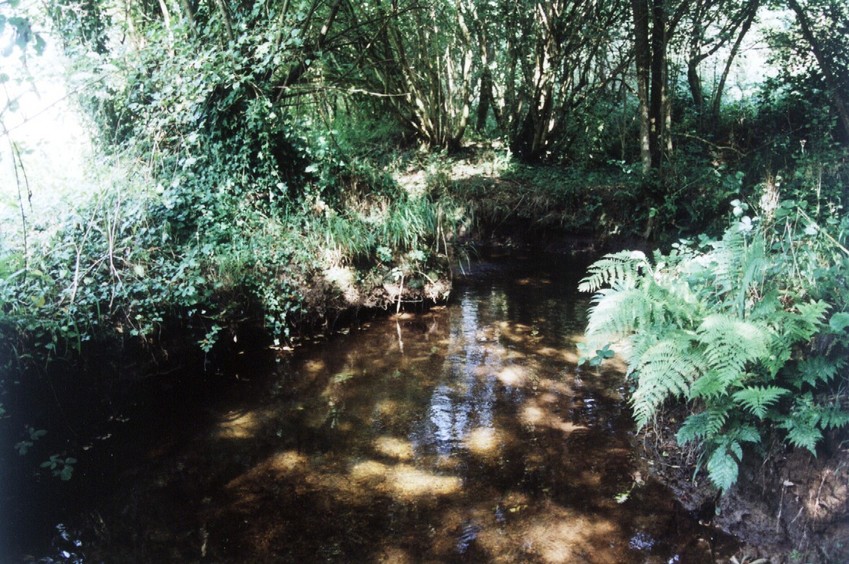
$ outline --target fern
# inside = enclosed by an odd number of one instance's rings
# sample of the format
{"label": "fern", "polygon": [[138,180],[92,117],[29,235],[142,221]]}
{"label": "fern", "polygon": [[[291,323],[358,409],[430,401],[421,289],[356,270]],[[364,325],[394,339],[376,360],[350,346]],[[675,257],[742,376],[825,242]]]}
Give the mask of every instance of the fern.
{"label": "fern", "polygon": [[716,406],[712,408],[696,414],[690,415],[684,422],[676,435],[677,442],[682,445],[698,440],[702,440],[716,436],[725,424],[728,417],[728,405],[724,406]]}
{"label": "fern", "polygon": [[707,468],[710,479],[718,489],[725,491],[730,488],[737,480],[739,469],[739,463],[743,455],[742,448],[738,442],[731,441],[714,449],[708,459]]}
{"label": "fern", "polygon": [[816,456],[816,445],[822,438],[822,433],[819,427],[822,419],[821,409],[816,404],[810,392],[797,397],[789,415],[783,417],[779,426],[787,431],[787,441],[794,446],[805,448]]}
{"label": "fern", "polygon": [[740,274],[746,251],[746,238],[743,232],[732,227],[725,232],[723,239],[712,243],[714,249],[704,257],[704,262],[708,263],[714,276],[713,287],[719,294],[727,294],[740,287]]}
{"label": "fern", "polygon": [[579,291],[586,292],[595,292],[604,286],[623,285],[636,282],[644,272],[651,273],[651,267],[644,253],[637,251],[623,251],[606,255],[588,268],[589,275],[579,282]]}
{"label": "fern", "polygon": [[787,441],[794,446],[804,448],[808,450],[816,457],[816,445],[822,438],[822,432],[813,424],[811,419],[797,418],[789,418],[781,424],[781,427],[787,430]]}
{"label": "fern", "polygon": [[766,416],[768,408],[777,402],[779,398],[790,392],[787,389],[774,386],[766,387],[755,386],[748,387],[733,394],[733,398],[737,403],[757,417],[758,419],[762,419]]}
{"label": "fern", "polygon": [[838,372],[844,368],[846,364],[845,359],[841,358],[833,360],[823,356],[814,356],[800,361],[797,365],[797,376],[792,381],[793,385],[800,389],[806,384],[812,387],[816,387],[820,383],[827,383],[832,381]]}
{"label": "fern", "polygon": [[590,318],[586,331],[587,337],[601,337],[606,340],[622,338],[630,334],[638,327],[645,325],[645,321],[650,317],[651,304],[645,300],[643,291],[636,288],[625,288],[618,286],[612,288],[600,290],[594,298],[590,310]]}
{"label": "fern", "polygon": [[691,386],[689,399],[694,399],[715,400],[727,394],[728,384],[720,376],[716,371],[708,371],[705,375],[700,378]]}
{"label": "fern", "polygon": [[699,341],[704,347],[704,354],[712,371],[725,386],[729,387],[741,379],[747,363],[767,355],[771,338],[769,331],[758,324],[733,318],[724,314],[715,314],[706,318],[698,328]]}
{"label": "fern", "polygon": [[[828,250],[810,243],[810,237],[796,235],[794,223],[754,222],[754,228],[743,230],[738,222],[731,225],[722,238],[697,247],[682,241],[668,256],[655,252],[651,263],[642,253],[625,251],[606,256],[591,267],[579,289],[595,293],[586,330],[590,350],[599,350],[613,339],[626,354],[628,373],[637,383],[629,399],[638,428],[647,424],[667,400],[688,401],[695,412],[686,417],[676,435],[680,444],[695,443],[701,447],[711,481],[724,491],[736,481],[744,443],[761,441],[761,434],[777,428],[784,431],[787,443],[814,451],[825,430],[849,426],[849,412],[841,407],[846,402],[830,387],[838,387],[845,398],[846,382],[840,376],[848,363],[844,359],[849,348],[849,294],[830,268],[835,258]],[[809,392],[790,401],[791,390]],[[824,279],[829,284],[820,289],[817,284]],[[829,310],[840,312],[827,319]]]}
{"label": "fern", "polygon": [[655,411],[668,397],[688,396],[690,386],[700,374],[699,358],[691,353],[691,337],[684,332],[670,333],[667,338],[656,343],[645,351],[636,362],[636,371],[639,375],[638,386],[631,399],[635,419],[639,428],[643,427],[653,415]]}
{"label": "fern", "polygon": [[716,487],[723,491],[727,490],[736,483],[739,472],[739,464],[743,458],[743,449],[740,443],[758,443],[762,440],[760,434],[754,427],[747,425],[740,425],[725,435],[709,441],[709,455],[707,467],[709,477]]}
{"label": "fern", "polygon": [[822,438],[822,430],[841,428],[849,424],[849,412],[845,411],[837,401],[831,404],[819,404],[815,401],[812,393],[808,392],[796,398],[792,409],[789,415],[780,418],[780,427],[787,431],[787,440],[792,445],[805,448],[816,456],[816,445]]}
{"label": "fern", "polygon": [[824,406],[821,415],[820,424],[823,429],[838,429],[849,425],[849,412],[841,408],[840,404],[836,404],[829,406]]}

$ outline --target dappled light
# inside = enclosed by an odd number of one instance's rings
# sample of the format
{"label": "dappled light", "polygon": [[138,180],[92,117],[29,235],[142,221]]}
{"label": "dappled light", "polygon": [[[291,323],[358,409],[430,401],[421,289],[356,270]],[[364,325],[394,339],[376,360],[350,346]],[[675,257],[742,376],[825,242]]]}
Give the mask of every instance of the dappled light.
{"label": "dappled light", "polygon": [[558,430],[568,435],[579,430],[585,430],[588,428],[583,425],[577,425],[570,421],[566,421],[558,415],[552,412],[535,400],[529,400],[521,409],[519,416],[520,421],[527,426],[541,427]]}
{"label": "dappled light", "polygon": [[477,428],[470,431],[466,439],[466,446],[470,452],[478,456],[485,457],[491,457],[504,443],[504,436],[499,430],[492,428]]}
{"label": "dappled light", "polygon": [[[212,414],[210,427],[179,450],[160,448],[150,453],[152,466],[142,474],[145,504],[125,499],[120,505],[147,525],[143,560],[167,559],[177,548],[184,559],[208,558],[217,561],[338,561],[417,562],[421,561],[622,562],[667,561],[675,557],[683,540],[702,535],[699,525],[671,512],[668,492],[636,485],[631,420],[621,401],[621,373],[578,374],[569,303],[555,306],[544,297],[575,286],[569,275],[547,276],[548,283],[536,284],[532,270],[523,284],[472,283],[464,287],[453,305],[423,314],[407,314],[371,321],[368,328],[304,349],[277,365],[264,382],[256,375],[236,406],[226,404]],[[693,561],[708,561],[712,546],[708,543]],[[180,515],[180,524],[169,521],[169,515]],[[632,539],[661,539],[640,544]]]}
{"label": "dappled light", "polygon": [[[676,555],[668,543],[637,544],[632,540],[669,536],[656,491],[635,504],[616,502],[616,496],[634,489],[629,416],[621,408],[621,393],[602,379],[577,378],[573,333],[561,327],[561,312],[542,301],[519,301],[508,289],[536,292],[543,286],[557,292],[557,280],[552,278],[550,284],[522,283],[478,293],[474,286],[464,291],[456,305],[421,316],[407,314],[375,323],[366,331],[301,355],[291,368],[297,376],[279,400],[260,396],[254,408],[223,413],[206,449],[243,460],[242,469],[225,479],[224,495],[217,494],[205,518],[208,531],[232,531],[237,522],[242,529],[237,545],[259,557],[285,549],[286,554],[310,556],[330,547],[348,560],[403,562],[434,560],[569,562],[577,561],[638,562],[649,556],[667,559]],[[229,545],[211,532],[208,543],[210,554],[227,555]],[[502,319],[504,303],[519,308]]]}
{"label": "dappled light", "polygon": [[[418,1],[235,0],[0,0],[0,509],[0,562],[705,562],[778,560],[849,561],[849,489],[843,478],[849,461],[849,213],[849,4],[846,0]],[[717,530],[742,535],[739,553]]]}
{"label": "dappled light", "polygon": [[412,444],[408,441],[392,437],[383,436],[375,438],[374,447],[377,452],[389,458],[401,461],[407,461],[413,458],[414,452]]}

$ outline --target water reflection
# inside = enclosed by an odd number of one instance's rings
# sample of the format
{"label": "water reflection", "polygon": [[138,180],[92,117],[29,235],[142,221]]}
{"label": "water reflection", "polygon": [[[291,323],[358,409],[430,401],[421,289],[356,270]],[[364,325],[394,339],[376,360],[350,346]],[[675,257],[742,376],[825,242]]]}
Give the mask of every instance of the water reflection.
{"label": "water reflection", "polygon": [[631,419],[622,406],[620,375],[584,373],[577,379],[574,342],[584,320],[574,316],[586,306],[573,292],[583,268],[548,263],[544,272],[503,270],[497,278],[477,280],[463,288],[450,308],[375,322],[368,329],[303,352],[263,380],[259,375],[238,401],[224,402],[214,415],[216,423],[179,449],[155,454],[130,477],[130,491],[103,503],[109,529],[92,553],[94,559],[248,561],[426,561],[625,562],[664,561],[678,557],[680,547],[698,547],[685,554],[687,562],[711,562],[711,546],[692,540],[708,538],[709,532],[678,512],[668,493],[654,483],[635,487]]}

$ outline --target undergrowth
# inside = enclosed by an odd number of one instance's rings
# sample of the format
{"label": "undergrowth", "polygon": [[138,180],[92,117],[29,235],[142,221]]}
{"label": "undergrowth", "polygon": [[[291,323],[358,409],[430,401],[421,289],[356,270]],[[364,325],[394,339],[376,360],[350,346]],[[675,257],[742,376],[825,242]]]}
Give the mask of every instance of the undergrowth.
{"label": "undergrowth", "polygon": [[[388,179],[382,190],[356,195],[346,188],[346,198],[327,203],[318,191],[289,206],[274,209],[233,201],[228,194],[208,199],[207,216],[186,218],[176,198],[192,201],[183,191],[178,195],[133,171],[138,180],[131,188],[125,183],[104,186],[95,199],[34,229],[26,256],[20,248],[3,249],[0,278],[0,343],[9,362],[17,365],[79,355],[89,341],[129,343],[156,346],[161,330],[175,323],[208,352],[222,336],[258,311],[272,339],[284,341],[325,307],[389,306],[390,296],[356,299],[349,292],[383,291],[384,282],[397,283],[402,271],[409,286],[447,277],[448,255],[456,224],[451,201],[424,194],[414,198]],[[360,169],[349,169],[347,182],[371,182]]]}
{"label": "undergrowth", "polygon": [[746,216],[747,205],[735,200],[735,219],[718,240],[702,236],[696,241],[681,240],[667,255],[657,251],[651,259],[641,252],[625,251],[608,255],[594,264],[579,288],[594,294],[582,355],[594,365],[611,356],[609,343],[617,343],[628,362],[627,376],[632,386],[630,401],[638,428],[649,424],[666,401],[686,401],[690,412],[676,433],[680,444],[694,443],[701,451],[700,464],[717,487],[725,491],[735,483],[746,444],[756,448],[776,433],[789,445],[815,453],[826,432],[849,425],[849,375],[846,370],[849,320],[849,251],[844,245],[849,227],[849,217],[825,209],[815,221],[804,202],[784,201],[758,218]]}

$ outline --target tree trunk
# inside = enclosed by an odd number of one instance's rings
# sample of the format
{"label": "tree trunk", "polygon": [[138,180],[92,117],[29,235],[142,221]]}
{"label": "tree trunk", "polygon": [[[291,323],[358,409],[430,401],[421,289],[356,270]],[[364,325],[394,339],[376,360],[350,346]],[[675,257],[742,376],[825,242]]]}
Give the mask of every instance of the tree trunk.
{"label": "tree trunk", "polygon": [[667,41],[666,34],[666,18],[664,0],[654,0],[652,11],[653,19],[651,34],[651,86],[649,112],[649,144],[651,164],[651,169],[660,170],[662,162],[662,147],[666,122],[664,109]]}
{"label": "tree trunk", "polygon": [[643,173],[648,174],[652,167],[652,158],[650,136],[649,86],[651,59],[651,53],[649,41],[649,16],[647,0],[631,0],[631,4],[634,23],[635,58],[637,81],[637,91],[639,106],[640,150]]}
{"label": "tree trunk", "polygon": [[757,14],[760,4],[760,0],[751,0],[747,8],[749,11],[744,20],[740,32],[737,37],[727,60],[720,79],[713,96],[711,114],[714,118],[714,123],[716,123],[718,118],[725,86],[732,64],[738,53],[743,40],[751,27]]}
{"label": "tree trunk", "polygon": [[704,99],[702,91],[702,84],[697,68],[700,59],[691,57],[688,61],[687,68],[687,79],[694,105],[696,106],[698,112],[701,113],[704,106]]}

